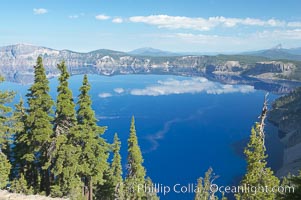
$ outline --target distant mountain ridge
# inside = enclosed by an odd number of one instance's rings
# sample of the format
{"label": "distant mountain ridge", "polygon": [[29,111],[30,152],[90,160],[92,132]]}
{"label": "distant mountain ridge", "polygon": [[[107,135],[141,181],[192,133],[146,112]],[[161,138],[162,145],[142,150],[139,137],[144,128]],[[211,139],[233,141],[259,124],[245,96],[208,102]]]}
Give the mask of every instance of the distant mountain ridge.
{"label": "distant mountain ridge", "polygon": [[274,47],[269,49],[243,53],[243,54],[247,55],[262,56],[267,58],[276,59],[283,59],[292,60],[301,61],[301,47],[297,48],[286,49],[280,44],[279,44]]}
{"label": "distant mountain ridge", "polygon": [[[69,71],[72,75],[90,73],[110,76],[121,74],[163,74],[187,76],[202,76],[225,83],[236,84],[249,84],[253,85],[257,82],[263,82],[263,80],[273,80],[274,82],[280,80],[297,80],[301,81],[301,62],[287,59],[273,59],[262,56],[248,55],[218,55],[214,56],[196,55],[177,55],[162,56],[161,50],[147,49],[142,49],[141,54],[145,53],[145,50],[153,52],[153,56],[141,55],[139,54],[135,55],[124,52],[116,51],[105,49],[101,49],[85,53],[76,52],[68,50],[57,50],[49,48],[25,44],[19,44],[0,47],[0,74],[6,78],[6,80],[22,83],[29,83],[33,81],[34,66],[38,56],[42,56],[47,75],[49,78],[58,76],[59,72],[56,66],[63,60],[66,62]],[[286,85],[283,89],[282,84],[277,86],[282,93],[290,88]]]}
{"label": "distant mountain ridge", "polygon": [[[282,44],[279,44],[269,49],[254,51],[238,53],[227,53],[227,55],[232,55],[236,54],[241,55],[247,55],[260,56],[273,59],[283,59],[301,61],[301,47],[295,48],[291,48],[287,49],[283,48]],[[222,54],[224,53],[212,52],[176,52],[164,51],[159,49],[155,49],[150,47],[145,47],[147,48],[141,48],[137,49],[127,52],[127,53],[131,55],[150,56],[175,56],[194,55],[198,56],[203,55],[217,55]]]}
{"label": "distant mountain ridge", "polygon": [[146,48],[141,48],[133,50],[128,52],[128,54],[132,55],[149,56],[178,56],[182,54],[172,52],[164,51],[159,49],[155,49],[150,47],[144,47]]}

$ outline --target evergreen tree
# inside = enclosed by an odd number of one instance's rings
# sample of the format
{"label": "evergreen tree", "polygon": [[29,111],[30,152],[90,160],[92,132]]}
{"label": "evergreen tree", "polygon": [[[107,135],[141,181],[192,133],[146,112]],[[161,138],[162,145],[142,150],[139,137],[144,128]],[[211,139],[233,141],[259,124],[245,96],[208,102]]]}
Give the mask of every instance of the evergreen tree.
{"label": "evergreen tree", "polygon": [[[247,172],[241,182],[241,188],[248,187],[256,187],[257,189],[256,194],[251,192],[241,191],[236,195],[236,199],[241,200],[263,200],[261,199],[270,200],[274,200],[276,196],[275,192],[270,191],[273,187],[277,187],[279,184],[278,178],[274,176],[273,172],[270,168],[265,165],[267,165],[266,158],[267,158],[265,145],[264,142],[264,131],[263,133],[264,125],[264,120],[266,116],[267,110],[266,101],[265,99],[263,110],[260,118],[260,122],[255,123],[255,126],[252,128],[249,142],[244,152],[246,156],[247,162]],[[268,187],[268,190],[264,189]]]}
{"label": "evergreen tree", "polygon": [[145,180],[145,187],[148,188],[150,188],[146,190],[145,197],[142,199],[151,200],[159,200],[159,197],[157,196],[157,192],[153,185],[153,183],[150,177],[147,177]]}
{"label": "evergreen tree", "polygon": [[300,173],[298,176],[293,176],[289,174],[288,177],[284,177],[281,183],[281,187],[285,190],[278,194],[277,200],[300,200],[301,198],[301,170]]}
{"label": "evergreen tree", "polygon": [[29,108],[27,109],[28,114],[25,121],[25,132],[26,136],[24,140],[28,147],[27,152],[22,157],[27,164],[26,168],[25,177],[29,185],[32,186],[35,192],[40,192],[45,191],[48,195],[50,191],[49,175],[49,171],[46,163],[49,159],[49,155],[48,151],[51,140],[51,136],[53,131],[52,122],[53,118],[52,117],[53,112],[52,108],[54,103],[49,94],[49,82],[47,79],[41,57],[38,57],[36,66],[34,68],[34,81],[33,85],[29,89],[29,91],[27,95]]}
{"label": "evergreen tree", "polygon": [[5,188],[7,185],[9,180],[9,176],[11,168],[11,165],[8,159],[7,160],[7,156],[2,152],[0,152],[0,189]]}
{"label": "evergreen tree", "polygon": [[[216,193],[215,188],[212,187],[212,185],[213,181],[218,177],[213,174],[213,169],[211,168],[209,168],[207,172],[205,174],[204,178],[202,177],[199,178],[197,182],[197,187],[194,200],[216,200],[219,198],[214,194]],[[222,200],[226,200],[228,198],[226,198],[223,196],[222,195]]]}
{"label": "evergreen tree", "polygon": [[20,193],[28,195],[33,193],[32,188],[28,188],[26,179],[25,178],[23,174],[21,173],[19,176],[19,178],[15,178],[12,182],[10,189],[12,192],[16,193]]}
{"label": "evergreen tree", "polygon": [[23,160],[23,156],[31,152],[27,151],[30,149],[26,142],[27,138],[27,134],[25,132],[25,122],[27,115],[26,111],[22,97],[21,96],[19,103],[15,105],[15,109],[13,115],[14,137],[14,143],[12,151],[13,151],[12,168],[10,178],[11,176],[12,183],[10,189],[12,191],[16,193],[30,194],[34,193],[32,187],[29,187],[25,178],[25,172],[24,170],[28,164],[24,158]]}
{"label": "evergreen tree", "polygon": [[93,188],[96,184],[100,185],[104,183],[103,176],[104,172],[108,169],[108,165],[107,161],[108,157],[108,152],[109,150],[108,145],[105,141],[101,136],[104,132],[106,128],[98,126],[94,111],[93,112],[91,99],[89,95],[90,85],[86,74],[83,79],[82,85],[80,89],[80,93],[78,102],[77,119],[78,123],[77,130],[82,151],[80,156],[81,166],[80,164],[81,174],[81,178],[83,181],[85,188],[88,188],[88,190],[84,192],[87,200],[93,200]]}
{"label": "evergreen tree", "polygon": [[[10,141],[11,133],[11,118],[9,115],[12,109],[4,104],[11,102],[15,94],[14,92],[10,91],[0,91],[0,189],[6,186],[8,182],[10,172],[11,168],[11,165],[8,159],[8,153]],[[4,80],[1,76],[0,79],[0,83],[4,81]],[[5,153],[6,150],[6,155]]]}
{"label": "evergreen tree", "polygon": [[139,146],[135,128],[135,121],[134,117],[132,117],[130,129],[130,136],[128,140],[128,149],[127,166],[128,166],[126,179],[125,181],[125,185],[126,193],[125,191],[126,199],[137,200],[143,199],[141,198],[145,196],[145,195],[144,191],[139,191],[138,188],[139,185],[144,185],[146,172],[144,167],[143,166],[143,160],[141,151]]}
{"label": "evergreen tree", "polygon": [[58,69],[60,70],[59,83],[57,90],[58,93],[56,105],[56,110],[54,122],[54,133],[52,136],[52,142],[50,146],[51,158],[48,163],[51,167],[55,177],[53,178],[55,183],[52,187],[52,191],[51,192],[52,196],[67,196],[74,192],[74,188],[80,188],[80,179],[78,175],[79,170],[78,167],[80,149],[80,145],[76,145],[76,138],[74,138],[74,134],[77,123],[75,108],[75,104],[73,100],[72,92],[69,87],[68,80],[70,76],[68,72],[64,60],[61,63],[57,65]]}
{"label": "evergreen tree", "polygon": [[121,143],[118,137],[117,132],[114,136],[113,151],[114,156],[112,161],[110,169],[112,172],[112,184],[114,188],[114,197],[118,199],[122,199],[124,198],[123,189],[122,169],[121,161],[120,148]]}
{"label": "evergreen tree", "polygon": [[22,98],[21,98],[18,104],[15,104],[15,109],[13,115],[14,135],[13,139],[14,137],[13,157],[12,162],[13,168],[11,172],[11,179],[18,179],[22,174],[24,178],[24,166],[26,166],[26,163],[22,156],[30,152],[26,152],[29,148],[26,142],[27,136],[25,132],[25,126],[26,114],[26,110],[24,106],[24,102]]}
{"label": "evergreen tree", "polygon": [[102,184],[97,184],[96,188],[95,189],[94,196],[95,194],[95,199],[100,200],[112,200],[116,199],[114,197],[115,189],[112,182],[112,173],[111,169],[108,169],[104,171],[103,177],[104,183]]}
{"label": "evergreen tree", "polygon": [[120,151],[120,147],[121,143],[118,137],[117,133],[115,133],[114,137],[114,141],[111,148],[112,149],[113,157],[111,164],[109,169],[105,171],[104,176],[104,180],[105,180],[104,184],[98,187],[97,190],[96,195],[96,199],[103,200],[112,200],[116,199],[120,200],[124,199],[123,183],[122,174],[122,169]]}

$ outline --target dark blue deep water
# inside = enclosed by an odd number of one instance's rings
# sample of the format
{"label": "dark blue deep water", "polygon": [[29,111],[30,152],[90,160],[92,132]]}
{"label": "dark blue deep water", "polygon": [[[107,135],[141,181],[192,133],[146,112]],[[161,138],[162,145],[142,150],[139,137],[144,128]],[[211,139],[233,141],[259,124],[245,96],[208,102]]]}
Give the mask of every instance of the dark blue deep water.
{"label": "dark blue deep water", "polygon": [[[184,185],[195,183],[198,177],[203,176],[209,167],[213,167],[214,173],[220,177],[214,182],[219,185],[235,185],[245,170],[246,164],[238,149],[232,144],[238,144],[249,136],[251,127],[258,118],[261,110],[265,91],[255,91],[251,86],[227,86],[212,82],[202,78],[195,78],[171,76],[149,75],[129,75],[108,77],[93,75],[89,75],[89,80],[92,86],[90,93],[93,101],[93,107],[99,120],[99,125],[107,126],[108,128],[104,135],[108,142],[112,142],[113,134],[117,132],[122,142],[122,151],[123,163],[125,167],[127,150],[126,143],[129,134],[130,118],[134,114],[136,121],[136,129],[144,159],[144,165],[147,170],[147,175],[151,177],[154,183],[172,187],[176,184]],[[25,96],[29,86],[6,82],[0,85],[1,90],[5,88],[18,91],[17,102],[20,95]],[[161,199],[178,200],[193,199],[194,193],[177,194],[172,191],[165,196],[161,195]],[[82,80],[82,76],[72,76],[69,81],[76,101],[78,93]],[[51,79],[51,94],[54,98],[56,94],[57,79]],[[276,95],[270,95],[270,100],[276,99]],[[278,160],[281,160],[281,156],[277,156]]]}

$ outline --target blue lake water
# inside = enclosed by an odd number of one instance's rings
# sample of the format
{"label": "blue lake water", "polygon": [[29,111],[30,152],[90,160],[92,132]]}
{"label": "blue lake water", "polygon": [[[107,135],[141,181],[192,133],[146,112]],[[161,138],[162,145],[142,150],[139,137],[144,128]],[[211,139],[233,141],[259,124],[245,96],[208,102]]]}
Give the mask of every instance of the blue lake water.
{"label": "blue lake water", "polygon": [[[123,142],[121,152],[123,159],[123,164],[125,168],[126,160],[127,146],[126,142],[129,135],[130,118],[134,114],[136,121],[136,129],[144,159],[144,165],[147,170],[147,175],[151,177],[154,183],[160,184],[172,187],[176,184],[184,185],[195,183],[198,177],[203,176],[209,167],[213,168],[215,173],[220,177],[214,182],[219,185],[233,185],[245,171],[246,164],[242,156],[233,148],[233,144],[249,137],[251,127],[258,118],[261,110],[265,91],[254,91],[253,87],[240,85],[236,86],[224,85],[212,82],[204,78],[199,78],[158,75],[130,75],[107,77],[95,75],[89,75],[89,80],[92,86],[90,93],[93,101],[93,106],[100,125],[109,126],[104,136],[110,143],[116,131]],[[0,89],[8,88],[12,90],[18,91],[17,102],[19,95],[25,96],[29,86],[6,82],[0,85]],[[180,200],[193,199],[194,193],[178,194],[172,191],[166,195],[160,194],[161,199]],[[76,101],[80,85],[81,87],[82,75],[71,77],[69,82]],[[56,94],[57,79],[50,79],[51,94],[54,98]],[[270,101],[276,98],[276,95],[270,95]],[[275,158],[281,160],[281,156]]]}

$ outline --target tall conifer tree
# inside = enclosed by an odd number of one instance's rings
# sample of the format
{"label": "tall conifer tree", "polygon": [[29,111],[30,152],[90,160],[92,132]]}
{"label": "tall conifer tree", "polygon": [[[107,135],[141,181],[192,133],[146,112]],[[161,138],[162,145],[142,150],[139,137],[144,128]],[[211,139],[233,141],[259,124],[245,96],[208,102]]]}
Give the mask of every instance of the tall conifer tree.
{"label": "tall conifer tree", "polygon": [[55,177],[55,184],[52,188],[52,196],[70,196],[72,192],[74,196],[81,195],[75,190],[80,187],[80,179],[78,175],[78,166],[80,150],[80,146],[76,144],[76,139],[74,136],[75,128],[77,124],[75,105],[73,98],[72,92],[69,87],[68,80],[70,76],[68,72],[64,61],[57,65],[58,69],[60,70],[59,83],[57,90],[58,93],[56,105],[56,110],[54,124],[54,132],[51,145],[49,150],[53,156],[49,161],[49,165],[52,166]]}
{"label": "tall conifer tree", "polygon": [[300,200],[301,198],[301,171],[300,171],[298,176],[293,176],[289,174],[287,177],[284,177],[281,183],[281,187],[285,190],[284,191],[278,194],[277,200]]}
{"label": "tall conifer tree", "polygon": [[27,95],[29,108],[28,109],[28,114],[25,121],[25,129],[27,136],[25,141],[29,148],[27,152],[23,157],[28,164],[25,176],[27,181],[29,185],[33,187],[34,191],[37,192],[46,191],[46,195],[50,193],[49,185],[49,172],[48,168],[46,164],[49,158],[48,150],[51,140],[51,136],[53,131],[52,120],[53,120],[52,116],[53,112],[52,108],[54,103],[49,94],[49,82],[46,76],[45,69],[42,62],[42,57],[38,56],[37,63],[34,69],[34,82],[30,88]]}
{"label": "tall conifer tree", "polygon": [[[9,113],[11,112],[11,108],[6,106],[5,104],[11,102],[14,96],[14,92],[10,91],[0,91],[0,189],[6,186],[8,182],[11,168],[11,165],[8,159],[8,155],[4,153],[9,149],[9,141],[11,132],[11,128],[10,124],[11,120]],[[4,81],[4,80],[1,76],[0,79],[0,83]]]}
{"label": "tall conifer tree", "polygon": [[108,145],[105,140],[100,136],[105,132],[105,127],[101,127],[97,125],[97,120],[94,112],[92,108],[92,104],[91,99],[89,95],[90,86],[87,75],[84,75],[83,81],[82,85],[80,89],[80,93],[78,101],[77,119],[78,123],[77,129],[79,140],[82,150],[80,157],[81,165],[80,164],[81,172],[81,177],[84,182],[85,187],[89,190],[84,192],[87,200],[93,200],[93,187],[97,184],[104,184],[103,176],[104,172],[108,169],[108,165],[107,161],[108,157]]}
{"label": "tall conifer tree", "polygon": [[99,185],[97,188],[96,195],[96,199],[104,200],[119,199],[124,199],[123,183],[122,172],[121,158],[120,151],[120,147],[121,143],[118,137],[117,133],[115,133],[114,137],[114,141],[112,145],[111,144],[111,148],[113,155],[112,161],[110,164],[110,168],[105,171],[104,174],[104,179],[105,181],[103,185]]}
{"label": "tall conifer tree", "polygon": [[126,198],[129,199],[138,200],[145,196],[145,194],[143,190],[139,190],[138,186],[140,185],[144,185],[145,184],[145,180],[146,172],[144,167],[143,166],[143,159],[141,151],[139,146],[138,143],[137,134],[136,136],[135,121],[134,116],[133,116],[131,121],[130,132],[130,136],[128,140],[128,149],[127,166],[128,166],[126,179],[125,182],[126,192],[125,190]]}
{"label": "tall conifer tree", "polygon": [[27,140],[27,136],[25,133],[25,129],[26,110],[24,106],[24,102],[22,98],[21,98],[18,104],[15,104],[15,110],[13,114],[14,130],[14,141],[13,156],[13,160],[12,165],[13,163],[13,169],[11,173],[11,178],[14,179],[18,179],[21,175],[22,173],[24,177],[24,166],[26,166],[27,165],[24,159],[23,160],[23,155],[25,155],[28,149],[29,149],[25,141]]}
{"label": "tall conifer tree", "polygon": [[121,143],[118,137],[117,133],[116,132],[114,136],[113,151],[113,158],[110,169],[111,170],[112,178],[112,183],[114,190],[114,196],[112,197],[119,199],[123,199],[124,197],[123,185],[122,170],[121,158],[120,151],[121,146],[120,148]]}
{"label": "tall conifer tree", "polygon": [[256,194],[246,191],[241,191],[236,195],[236,199],[241,200],[260,200],[264,199],[267,200],[274,200],[277,193],[271,191],[273,187],[278,187],[279,183],[278,177],[274,176],[273,172],[267,165],[266,159],[267,157],[265,145],[264,140],[265,136],[264,131],[264,121],[266,117],[267,109],[267,104],[266,100],[265,100],[261,116],[260,117],[260,122],[255,123],[255,126],[252,128],[249,142],[244,152],[246,156],[247,162],[247,171],[241,183],[241,188],[248,187],[256,187]]}

